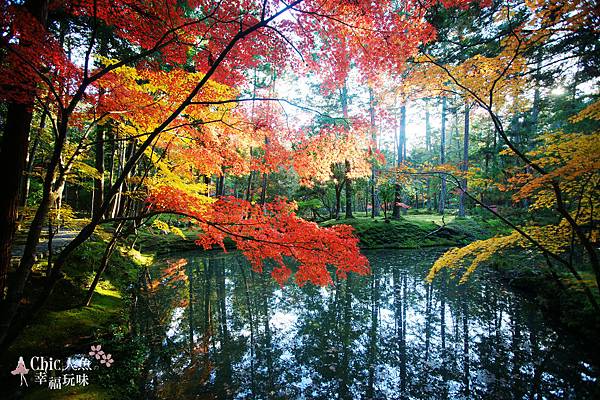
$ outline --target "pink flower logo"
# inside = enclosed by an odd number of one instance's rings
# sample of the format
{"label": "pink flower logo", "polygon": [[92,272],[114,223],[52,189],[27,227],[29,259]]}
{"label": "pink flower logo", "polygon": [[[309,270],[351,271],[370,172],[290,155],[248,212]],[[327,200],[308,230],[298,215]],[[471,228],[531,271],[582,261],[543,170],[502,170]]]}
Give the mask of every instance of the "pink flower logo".
{"label": "pink flower logo", "polygon": [[104,353],[105,354],[103,350],[101,350],[101,345],[97,345],[97,346],[92,345],[91,348],[91,350],[88,354],[91,356],[96,357],[94,358],[99,359],[102,357],[104,357]]}
{"label": "pink flower logo", "polygon": [[101,364],[105,364],[107,366],[105,367],[110,367],[111,365],[114,361],[112,358],[111,354],[102,354],[102,358],[100,361]]}

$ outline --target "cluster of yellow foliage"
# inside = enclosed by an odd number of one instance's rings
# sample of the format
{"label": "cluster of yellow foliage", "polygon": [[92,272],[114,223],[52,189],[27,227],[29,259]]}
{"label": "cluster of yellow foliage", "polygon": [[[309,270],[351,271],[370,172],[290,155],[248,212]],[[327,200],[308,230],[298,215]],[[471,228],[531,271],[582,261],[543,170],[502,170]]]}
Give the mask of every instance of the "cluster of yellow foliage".
{"label": "cluster of yellow foliage", "polygon": [[528,39],[515,35],[502,40],[502,51],[494,57],[488,57],[481,55],[476,55],[457,65],[442,65],[431,55],[425,55],[415,58],[416,64],[411,70],[403,85],[412,89],[404,97],[413,99],[442,96],[446,96],[456,93],[460,95],[467,101],[482,102],[498,110],[504,108],[514,111],[523,110],[529,106],[527,98],[520,95],[527,86],[527,60],[522,54],[522,42]]}
{"label": "cluster of yellow foliage", "polygon": [[585,28],[597,27],[598,8],[595,2],[587,0],[572,0],[568,1],[560,0],[525,0],[525,3],[534,15],[530,22],[530,26],[537,30],[548,34],[552,31],[558,32],[565,31],[576,31]]}
{"label": "cluster of yellow foliage", "polygon": [[[487,260],[499,251],[503,250],[510,246],[515,245],[520,239],[520,235],[516,232],[506,236],[500,236],[484,240],[475,241],[463,247],[450,249],[437,259],[431,269],[426,279],[430,283],[442,269],[446,268],[452,271],[458,272],[462,271],[462,275],[460,279],[460,283],[465,283],[481,263]],[[469,264],[466,259],[471,259]]]}
{"label": "cluster of yellow foliage", "polygon": [[[600,130],[589,133],[577,133],[553,132],[542,135],[538,147],[527,154],[533,161],[547,172],[543,175],[535,172],[521,173],[511,179],[509,188],[516,191],[513,197],[514,201],[528,199],[530,203],[530,210],[553,209],[557,207],[556,194],[552,185],[558,184],[564,206],[573,220],[586,231],[588,237],[592,243],[598,243],[600,236],[600,229],[595,223],[600,205]],[[524,247],[533,245],[516,231],[511,234],[474,242],[464,247],[449,250],[436,261],[427,278],[430,282],[443,268],[464,271],[460,281],[464,282],[482,262],[488,260],[492,255],[509,247],[518,245]],[[578,241],[572,227],[564,217],[554,224],[540,225],[531,224],[520,228],[548,251],[558,255]],[[587,118],[596,120],[600,119],[600,100],[590,105],[569,120],[573,122],[580,122]],[[503,154],[511,154],[509,150]]]}
{"label": "cluster of yellow foliage", "polygon": [[158,219],[155,219],[152,223],[152,227],[153,227],[159,230],[164,233],[172,233],[184,239],[186,239],[186,237],[183,232],[182,230],[177,227],[173,226],[171,226],[165,222]]}

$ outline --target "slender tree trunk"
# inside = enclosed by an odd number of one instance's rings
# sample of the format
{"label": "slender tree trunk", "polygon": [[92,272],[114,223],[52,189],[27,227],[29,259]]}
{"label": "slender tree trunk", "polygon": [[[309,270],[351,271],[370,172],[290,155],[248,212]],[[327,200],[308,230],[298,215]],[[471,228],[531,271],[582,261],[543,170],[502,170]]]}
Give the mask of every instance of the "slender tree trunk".
{"label": "slender tree trunk", "polygon": [[29,194],[31,178],[32,173],[35,162],[35,157],[41,138],[44,129],[46,124],[47,114],[45,111],[42,111],[40,122],[32,147],[28,154],[26,170],[22,181],[20,205],[25,206],[27,205],[27,201]]}
{"label": "slender tree trunk", "polygon": [[344,181],[341,182],[336,184],[334,189],[335,191],[336,202],[334,218],[338,219],[340,217],[341,207],[341,195],[344,185]]}
{"label": "slender tree trunk", "polygon": [[[400,117],[398,130],[397,155],[397,165],[398,171],[405,162],[406,146],[406,105],[402,104],[400,108]],[[402,202],[401,193],[401,186],[399,182],[399,176],[397,173],[396,178],[394,196],[394,200],[392,216],[393,219],[400,219],[400,203]]]}
{"label": "slender tree trunk", "polygon": [[[260,204],[264,206],[266,202],[266,196],[267,188],[268,176],[267,172],[262,174],[261,191],[260,200]],[[269,146],[269,138],[265,136],[265,146]],[[273,96],[273,94],[270,95]]]}
{"label": "slender tree trunk", "polygon": [[251,201],[252,193],[252,180],[253,182],[254,171],[251,171],[248,177],[245,196],[246,201]]}
{"label": "slender tree trunk", "polygon": [[373,218],[379,216],[379,197],[377,191],[377,180],[376,161],[374,154],[377,150],[377,133],[375,117],[375,103],[373,89],[369,86],[369,103],[370,105],[369,110],[370,116],[371,138],[371,148],[373,155],[372,159],[371,180],[371,207],[372,205],[371,216]]}
{"label": "slender tree trunk", "polygon": [[[350,177],[351,169],[351,165],[349,160],[344,160],[344,170],[345,192],[345,218],[354,218],[352,211],[352,207],[353,187],[352,182]],[[347,124],[349,123],[348,116],[348,92],[346,82],[341,90],[341,100],[342,110],[345,122]],[[350,135],[349,128],[345,134]]]}
{"label": "slender tree trunk", "polygon": [[223,171],[222,175],[219,176],[217,180],[217,194],[216,192],[217,197],[220,197],[224,195],[224,186],[225,176],[225,172]]}
{"label": "slender tree trunk", "polygon": [[348,160],[345,160],[346,187],[345,194],[345,218],[354,218],[352,210],[352,206],[353,188],[351,179],[348,176],[351,170],[350,163]]}
{"label": "slender tree trunk", "polygon": [[[118,156],[117,177],[123,173],[123,169],[125,164],[125,146],[126,148],[125,142],[119,142],[117,148]],[[119,210],[121,200],[121,196],[123,189],[123,183],[121,183],[118,188],[117,192],[113,198],[111,218],[115,218]]]}
{"label": "slender tree trunk", "polygon": [[[464,129],[463,152],[463,160],[461,166],[461,170],[466,174],[468,170],[468,166],[469,158],[468,154],[469,148],[469,139],[470,117],[470,105],[465,102],[464,117]],[[465,217],[465,204],[466,196],[464,192],[467,190],[467,180],[466,175],[462,180],[462,189],[460,193],[459,210],[459,217]]]}
{"label": "slender tree trunk", "polygon": [[[446,97],[442,97],[442,102],[441,130],[440,162],[440,164],[445,164],[446,160],[445,154],[446,138],[446,122],[447,102]],[[442,215],[445,211],[446,193],[446,176],[442,174],[441,181],[441,186],[438,206],[438,210]]]}
{"label": "slender tree trunk", "polygon": [[97,178],[94,178],[94,186],[92,215],[100,209],[104,199],[104,127],[100,126],[96,130],[95,159],[95,167],[99,175]]}
{"label": "slender tree trunk", "polygon": [[124,224],[120,223],[116,228],[113,234],[111,239],[106,247],[99,265],[98,269],[90,286],[87,291],[86,296],[83,303],[85,307],[90,306],[93,295],[102,275],[104,274],[108,267],[110,258],[115,248],[121,231]]}
{"label": "slender tree trunk", "polygon": [[[431,133],[430,115],[429,106],[429,99],[425,99],[425,133],[426,151],[427,157],[431,157],[432,152]],[[426,184],[427,209],[430,211],[433,209],[431,189],[431,177],[427,177]]]}
{"label": "slender tree trunk", "polygon": [[265,173],[263,173],[262,178],[261,189],[260,204],[264,206],[266,202],[266,195],[267,189],[268,175]]}

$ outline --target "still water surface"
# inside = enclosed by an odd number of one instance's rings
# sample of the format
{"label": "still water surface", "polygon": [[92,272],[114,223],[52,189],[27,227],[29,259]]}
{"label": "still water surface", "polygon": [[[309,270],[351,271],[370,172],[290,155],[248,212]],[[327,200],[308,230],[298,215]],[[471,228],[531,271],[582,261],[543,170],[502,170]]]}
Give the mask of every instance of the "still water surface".
{"label": "still water surface", "polygon": [[[252,273],[244,258],[236,254],[216,254],[181,253],[158,268],[145,281],[155,288],[142,295],[136,305],[136,330],[151,348],[147,372],[147,396],[157,398],[313,399],[586,399],[596,396],[599,370],[588,361],[581,345],[572,338],[559,334],[545,323],[539,311],[526,299],[510,292],[497,282],[479,276],[463,286],[441,278],[429,286],[423,278],[441,250],[367,252],[373,273],[366,277],[352,276],[327,288],[290,285],[280,288],[269,276]],[[167,268],[175,259],[179,268]]]}

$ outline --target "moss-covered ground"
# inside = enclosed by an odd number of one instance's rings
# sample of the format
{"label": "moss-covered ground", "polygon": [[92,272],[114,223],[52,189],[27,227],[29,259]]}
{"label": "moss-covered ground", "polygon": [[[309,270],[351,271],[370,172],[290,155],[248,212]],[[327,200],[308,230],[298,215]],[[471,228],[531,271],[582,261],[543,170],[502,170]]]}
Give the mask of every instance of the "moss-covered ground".
{"label": "moss-covered ground", "polygon": [[357,235],[360,239],[360,247],[369,249],[396,248],[409,249],[413,248],[439,246],[458,246],[506,232],[504,227],[498,220],[486,220],[479,218],[457,218],[453,216],[444,216],[433,214],[407,214],[396,220],[392,219],[386,220],[382,217],[373,218],[361,216],[349,219],[340,219],[326,221],[320,225],[325,227],[340,224],[347,224],[353,226]]}
{"label": "moss-covered ground", "polygon": [[[26,360],[33,356],[44,356],[64,359],[68,356],[87,351],[92,344],[111,342],[126,329],[128,318],[128,304],[127,286],[136,281],[140,268],[152,262],[152,256],[126,247],[117,247],[110,258],[109,267],[96,288],[91,304],[87,306],[82,305],[87,290],[99,265],[106,243],[98,238],[84,244],[70,257],[64,268],[64,278],[57,285],[47,304],[5,353],[0,361],[4,370],[11,370],[19,356],[23,356]],[[12,393],[16,398],[35,399],[100,399],[119,398],[118,394],[108,386],[92,382],[90,386],[77,386],[52,391],[35,384],[21,393]],[[43,273],[46,267],[46,262],[37,264],[32,272],[32,279],[43,285]]]}

